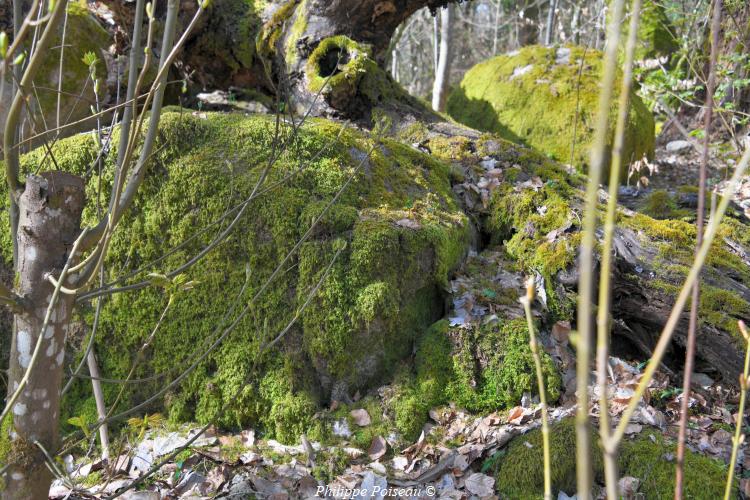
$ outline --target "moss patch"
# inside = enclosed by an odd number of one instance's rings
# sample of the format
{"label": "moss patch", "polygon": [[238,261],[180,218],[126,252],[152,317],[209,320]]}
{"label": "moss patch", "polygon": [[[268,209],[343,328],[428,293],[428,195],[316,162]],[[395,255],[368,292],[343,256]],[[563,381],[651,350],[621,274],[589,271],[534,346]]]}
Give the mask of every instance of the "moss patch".
{"label": "moss patch", "polygon": [[[415,361],[416,374],[414,380],[402,386],[393,404],[397,429],[408,439],[416,438],[426,421],[428,411],[434,407],[451,401],[472,412],[487,412],[505,409],[518,405],[524,392],[536,393],[536,382],[532,355],[529,346],[528,330],[525,321],[520,319],[481,327],[476,331],[450,327],[446,319],[433,325],[418,343]],[[555,401],[560,396],[561,379],[550,357],[543,352],[542,356],[548,400]]]}
{"label": "moss patch", "polygon": [[[67,23],[66,27],[62,84],[61,110],[60,123],[68,123],[91,115],[90,106],[95,105],[94,84],[89,78],[89,68],[83,61],[84,55],[89,52],[93,52],[99,61],[96,66],[97,76],[104,83],[107,77],[107,68],[102,56],[112,42],[109,35],[105,30],[81,3],[71,2],[67,4]],[[60,80],[59,69],[61,52],[62,26],[58,38],[52,42],[50,51],[43,57],[35,81],[37,88],[36,95],[40,108],[40,114],[48,119],[56,116],[58,95],[57,91]],[[105,86],[101,85],[101,93]]]}
{"label": "moss patch", "polygon": [[[722,223],[708,256],[701,278],[701,302],[699,307],[700,321],[729,333],[739,341],[741,340],[736,324],[738,320],[750,317],[750,305],[737,291],[721,288],[728,275],[745,285],[750,284],[750,270],[742,257],[729,247],[727,241],[731,240],[744,246],[748,245],[747,226],[728,216]],[[696,232],[694,224],[683,220],[666,219],[662,220],[654,219],[643,214],[636,214],[632,216],[620,216],[618,224],[638,231],[643,235],[642,242],[652,247],[655,252],[655,258],[647,265],[656,272],[655,278],[644,282],[644,286],[656,287],[672,297],[676,297],[693,261]]]}
{"label": "moss patch", "polygon": [[655,190],[648,195],[639,208],[640,211],[656,219],[681,219],[686,217],[690,218],[694,217],[694,211],[679,208],[675,199],[672,195],[665,190]]}
{"label": "moss patch", "polygon": [[[548,161],[541,161],[522,171],[526,181],[506,182],[493,192],[484,228],[490,235],[494,243],[504,243],[508,255],[515,260],[521,268],[541,274],[545,281],[548,307],[559,319],[569,319],[574,308],[574,298],[555,286],[555,276],[574,264],[580,242],[580,220],[577,214],[581,205],[578,176],[569,175],[560,166]],[[513,175],[512,168],[506,175]]]}
{"label": "moss patch", "polygon": [[[335,389],[350,393],[386,380],[399,360],[408,355],[421,330],[442,314],[441,288],[468,245],[468,223],[451,196],[448,166],[395,142],[377,140],[325,120],[310,121],[296,138],[283,126],[280,135],[290,145],[269,171],[266,186],[283,183],[251,204],[232,236],[187,272],[197,286],[177,297],[135,377],[163,373],[158,381],[127,386],[125,406],[154,394],[188,364],[196,349],[203,349],[231,322],[343,186],[347,187],[273,282],[250,307],[233,332],[183,382],[166,395],[166,405],[172,418],[261,427],[281,440],[296,442],[301,431],[315,426],[311,416]],[[153,163],[132,210],[125,217],[112,243],[106,266],[109,281],[141,268],[183,242],[189,241],[148,272],[174,269],[209,243],[229,221],[210,226],[227,210],[246,198],[268,161],[275,133],[272,117],[208,114],[205,120],[188,114],[164,113]],[[133,293],[118,294],[105,302],[97,338],[103,373],[119,379],[127,374],[133,358],[169,300],[162,289],[150,288]],[[89,168],[96,150],[92,137],[83,135],[58,143],[55,156],[61,169],[82,173]],[[260,346],[278,334],[290,321],[340,250],[326,280],[276,350],[260,356]],[[66,416],[81,414],[91,407],[88,387],[83,383],[75,385],[66,402]],[[88,224],[95,221],[96,175],[88,182],[88,205],[83,216]],[[42,162],[43,152],[35,151],[23,158],[25,168],[52,168]],[[106,194],[113,179],[109,159],[101,179]],[[248,290],[239,297],[248,266]],[[106,386],[107,397],[112,399],[118,387]],[[144,278],[140,275],[120,280],[124,284]],[[82,314],[90,322],[90,309]],[[220,410],[231,400],[230,410]]]}
{"label": "moss patch", "polygon": [[[515,53],[499,56],[479,64],[468,71],[459,88],[451,94],[447,107],[448,112],[455,120],[477,129],[494,132],[511,141],[526,144],[560,161],[582,167],[588,164],[597,107],[602,57],[600,52],[575,46],[552,48],[528,46]],[[651,114],[637,95],[632,94],[623,158],[628,162],[652,156],[654,151],[654,122]],[[616,106],[616,99],[611,110],[609,140],[610,148],[613,141]]]}
{"label": "moss patch", "polygon": [[[674,480],[675,466],[674,459],[668,459],[676,454],[675,444],[665,441],[660,431],[651,432],[645,430],[633,440],[627,440],[622,443],[618,460],[621,476],[632,476],[642,480],[639,490],[646,498],[662,499],[671,498],[674,494]],[[685,479],[684,492],[685,498],[703,499],[721,497],[724,491],[727,472],[727,468],[724,463],[709,457],[687,450],[685,458]],[[737,480],[734,480],[735,492],[732,498],[737,496]]]}
{"label": "moss patch", "polygon": [[[668,16],[664,3],[651,0],[645,0],[642,5],[640,20],[638,28],[638,43],[635,54],[636,60],[652,59],[664,56],[669,58],[679,51],[680,46],[675,36],[676,30]],[[629,28],[629,16],[622,26],[623,30],[621,37],[623,48],[627,39]],[[626,4],[626,15],[629,10],[630,4]]]}
{"label": "moss patch", "polygon": [[261,28],[261,13],[266,4],[265,0],[214,0],[209,14],[205,16],[204,20],[206,27],[200,30],[190,45],[191,52],[198,54],[210,54],[212,59],[203,61],[208,66],[203,70],[208,70],[212,67],[227,69],[234,74],[243,70],[247,71],[252,65],[256,50],[256,40]]}
{"label": "moss patch", "polygon": [[[308,89],[314,93],[321,93],[329,105],[337,110],[360,115],[380,106],[387,107],[395,102],[404,103],[419,111],[426,109],[422,103],[407,94],[377,63],[372,57],[372,49],[369,45],[356,42],[348,37],[341,35],[323,39],[308,57],[305,72]],[[381,116],[385,112],[379,109]]]}
{"label": "moss patch", "polygon": [[[507,448],[507,452],[499,464],[496,476],[497,480],[496,486],[502,497],[511,500],[526,500],[543,498],[543,451],[541,430],[537,429],[527,434],[513,439]],[[552,425],[550,429],[551,473],[553,495],[556,497],[560,490],[572,496],[576,490],[576,458],[575,454],[576,442],[574,419],[569,418]],[[597,481],[603,481],[603,463],[596,433],[594,431],[591,453],[594,476]]]}
{"label": "moss patch", "polygon": [[[660,432],[651,432],[646,429],[634,439],[626,439],[621,445],[618,463],[620,476],[630,476],[638,478],[641,482],[639,490],[649,499],[670,499],[674,493],[674,461],[675,445],[665,441]],[[497,472],[497,488],[503,498],[523,500],[543,498],[543,455],[541,430],[537,429],[525,435],[515,438],[508,446],[505,456],[501,459]],[[576,490],[576,462],[574,450],[576,445],[574,419],[569,418],[552,425],[550,429],[553,495],[562,490],[571,496]],[[687,450],[685,461],[685,498],[719,498],[724,490],[726,475],[726,466],[715,459]],[[598,436],[594,430],[591,457],[596,482],[603,483],[603,465]]]}

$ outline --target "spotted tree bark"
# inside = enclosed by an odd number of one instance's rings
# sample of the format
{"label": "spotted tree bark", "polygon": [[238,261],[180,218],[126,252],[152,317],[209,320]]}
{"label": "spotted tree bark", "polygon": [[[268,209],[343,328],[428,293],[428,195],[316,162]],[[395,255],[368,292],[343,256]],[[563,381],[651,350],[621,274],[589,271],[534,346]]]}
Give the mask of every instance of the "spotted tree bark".
{"label": "spotted tree bark", "polygon": [[9,468],[5,475],[5,488],[2,498],[23,499],[47,498],[51,475],[45,463],[47,459],[44,450],[53,457],[58,447],[60,392],[64,364],[66,328],[69,323],[74,300],[72,295],[61,294],[52,309],[45,329],[44,322],[54,289],[47,276],[58,277],[69,257],[75,240],[80,232],[80,222],[84,201],[84,186],[82,178],[63,172],[55,171],[27,177],[25,188],[19,200],[18,262],[16,268],[17,283],[15,291],[20,298],[21,306],[14,318],[15,324],[10,356],[8,398],[18,389],[28,371],[28,379],[11,409],[10,450],[6,458]]}

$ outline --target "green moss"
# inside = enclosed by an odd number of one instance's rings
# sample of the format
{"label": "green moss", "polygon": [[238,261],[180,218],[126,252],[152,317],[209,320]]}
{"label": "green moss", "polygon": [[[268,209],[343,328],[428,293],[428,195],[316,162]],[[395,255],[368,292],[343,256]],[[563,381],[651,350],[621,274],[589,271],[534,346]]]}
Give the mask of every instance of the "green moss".
{"label": "green moss", "polygon": [[490,214],[484,225],[484,230],[491,235],[493,243],[504,243],[506,252],[515,260],[522,269],[539,273],[544,278],[548,299],[548,307],[560,318],[567,319],[572,313],[574,302],[571,297],[562,296],[554,286],[554,280],[558,272],[565,270],[574,264],[580,240],[579,226],[580,222],[573,207],[580,205],[579,192],[575,189],[577,178],[569,176],[559,167],[548,161],[536,164],[531,163],[526,170],[530,176],[539,176],[539,184],[533,186],[505,183],[493,192],[489,208]]}
{"label": "green moss", "polygon": [[[525,320],[519,319],[503,323],[498,326],[484,326],[474,338],[462,338],[458,355],[453,357],[455,378],[448,383],[447,394],[449,399],[472,411],[492,411],[518,405],[524,392],[528,392],[534,394],[538,393],[533,359],[529,346],[529,335]],[[560,394],[561,380],[552,360],[546,353],[542,353],[543,370],[548,401],[556,401]],[[476,359],[480,355],[489,359],[484,363],[478,363]]]}
{"label": "green moss", "polygon": [[[225,426],[256,426],[281,439],[297,442],[301,431],[317,425],[311,418],[335,383],[351,393],[386,381],[399,361],[411,353],[414,340],[442,313],[441,288],[469,245],[469,224],[450,194],[449,167],[394,141],[380,143],[361,133],[324,120],[310,120],[295,139],[284,126],[280,132],[291,144],[269,172],[266,187],[280,182],[292,171],[297,175],[254,201],[230,237],[186,273],[197,286],[177,296],[135,377],[164,373],[158,381],[126,386],[126,404],[133,404],[155,393],[188,365],[194,351],[205,349],[247,303],[251,306],[229,336],[164,398],[171,419],[213,421]],[[145,272],[165,272],[180,265],[209,243],[227,224],[209,225],[250,193],[273,148],[275,121],[270,117],[210,114],[205,118],[170,112],[164,114],[153,163],[137,198],[112,241],[106,268],[110,280],[141,268],[181,243],[188,243]],[[115,378],[127,375],[133,358],[165,307],[169,297],[160,289],[152,288],[114,296],[104,304],[97,337],[103,372]],[[56,144],[55,157],[61,169],[82,173],[89,169],[97,150],[91,135],[81,135]],[[346,188],[309,237],[255,302],[250,300],[344,184]],[[84,383],[74,385],[66,400],[64,419],[92,408],[90,392]],[[88,181],[85,223],[96,221],[96,190],[100,179],[93,175]],[[259,347],[283,330],[299,308],[301,315],[275,350],[260,356]],[[23,157],[24,169],[50,168],[41,149]],[[100,180],[106,193],[112,183],[111,152]],[[312,289],[320,288],[304,310],[300,310]],[[120,387],[107,386],[106,397],[113,398]],[[320,286],[320,280],[338,251],[338,257]],[[139,274],[119,282],[125,284],[145,278]],[[90,323],[92,309],[84,309],[81,315]],[[414,222],[411,226],[396,224],[404,218]],[[248,278],[246,294],[237,295]]]}
{"label": "green moss", "polygon": [[318,407],[317,401],[309,395],[304,393],[287,393],[283,398],[274,400],[269,419],[275,427],[274,435],[282,442],[295,443],[299,441],[301,435],[309,430],[312,426],[312,417]]}
{"label": "green moss", "polygon": [[307,18],[305,8],[306,0],[302,0],[299,6],[295,11],[295,19],[293,24],[287,35],[285,42],[286,50],[286,62],[288,68],[294,66],[299,59],[299,55],[297,49],[297,43],[307,29]]}
{"label": "green moss", "polygon": [[[676,29],[667,15],[667,10],[662,2],[647,0],[642,5],[638,33],[638,42],[635,54],[635,60],[653,59],[664,56],[669,58],[679,51],[680,47],[679,43],[675,36]],[[629,28],[629,22],[625,21],[623,25],[623,31],[621,37],[623,48],[627,39]],[[626,4],[626,16],[630,5]]]}
{"label": "green moss", "polygon": [[[67,6],[67,22],[65,28],[66,42],[64,52],[63,76],[61,87],[61,121],[71,122],[90,115],[90,105],[95,102],[93,82],[89,81],[89,68],[83,61],[84,55],[89,52],[93,52],[99,61],[96,66],[97,78],[103,81],[107,76],[107,67],[103,60],[104,54],[112,42],[108,33],[89,12],[83,3],[71,2]],[[50,51],[42,58],[35,81],[37,89],[35,93],[40,109],[40,115],[47,117],[55,117],[57,110],[60,56],[62,36],[62,27],[58,36],[52,43]],[[81,93],[86,102],[82,103],[78,97]]]}
{"label": "green moss", "polygon": [[[651,432],[645,430],[633,440],[627,440],[622,443],[618,461],[621,475],[635,477],[641,480],[640,491],[649,499],[663,499],[672,498],[674,494],[674,476],[675,466],[674,461],[665,457],[675,455],[675,445],[665,441],[661,432]],[[685,458],[685,498],[703,499],[721,497],[724,491],[727,472],[726,466],[721,461],[687,450]],[[736,488],[738,481],[734,480],[735,492],[732,498],[737,497]]]}
{"label": "green moss", "polygon": [[[747,227],[740,222],[731,218],[725,218],[720,227],[711,249],[708,254],[701,279],[701,301],[699,309],[699,317],[702,322],[739,337],[736,324],[738,319],[747,318],[750,314],[750,304],[736,291],[720,288],[722,281],[728,275],[745,284],[750,284],[750,271],[742,257],[736,254],[727,244],[726,240],[733,240],[743,245],[747,245]],[[632,216],[621,216],[618,221],[622,226],[632,228],[648,238],[642,240],[644,244],[653,246],[656,250],[656,257],[648,265],[656,271],[656,278],[644,282],[644,286],[652,286],[675,298],[693,262],[696,233],[694,224],[681,220],[666,219],[658,220],[642,214],[636,214]]]}
{"label": "green moss", "polygon": [[[507,452],[501,460],[496,476],[496,487],[502,497],[511,500],[527,500],[543,498],[543,451],[541,430],[537,429],[527,434],[513,439],[507,448]],[[576,492],[576,437],[573,417],[551,425],[550,431],[551,473],[553,497],[557,497],[559,490],[571,496]],[[593,432],[593,441],[591,449],[592,465],[595,478],[599,481],[603,480],[603,463],[597,434]]]}
{"label": "green moss", "polygon": [[658,241],[666,241],[673,245],[677,245],[683,248],[694,244],[696,234],[694,225],[683,221],[679,221],[671,219],[661,220],[657,220],[644,214],[635,214],[634,216],[620,217],[619,221],[625,226],[641,231],[648,237]]}
{"label": "green moss", "polygon": [[[395,101],[407,103],[416,110],[424,110],[424,106],[406,93],[377,63],[372,57],[372,48],[368,45],[357,42],[343,35],[323,39],[308,57],[305,73],[308,89],[315,93],[321,92],[331,106],[339,110],[342,105],[355,108],[359,105],[365,105],[377,115],[376,111],[382,111]],[[362,109],[354,109],[355,112],[361,113]]]}
{"label": "green moss", "polygon": [[[500,346],[500,352],[495,356],[491,356],[489,364],[482,374],[482,385],[483,405],[487,405],[491,408],[499,406],[510,407],[518,404],[524,392],[538,395],[533,359],[529,345],[529,334],[526,322],[519,319],[506,322],[498,331],[492,331],[480,339],[478,351],[482,353],[492,352],[493,347]],[[561,379],[551,358],[543,351],[542,356],[542,369],[548,401],[555,401],[560,397]]]}
{"label": "green moss", "polygon": [[[639,491],[649,499],[670,499],[674,493],[674,460],[666,457],[675,455],[675,445],[665,441],[661,432],[650,432],[646,429],[634,439],[626,439],[621,445],[618,462],[620,476],[633,476],[641,481]],[[497,471],[497,488],[503,498],[524,500],[543,497],[543,455],[541,430],[537,429],[525,435],[516,438],[510,443]],[[576,490],[576,460],[574,450],[576,446],[574,419],[569,418],[552,425],[550,430],[551,446],[553,495],[562,490],[571,496]],[[685,498],[716,498],[723,493],[726,476],[726,466],[721,462],[694,452],[687,450],[685,461]],[[594,431],[591,455],[593,471],[598,482],[603,482],[603,465],[598,436]]]}
{"label": "green moss", "polygon": [[266,2],[262,0],[213,0],[209,15],[204,17],[205,28],[199,31],[191,43],[191,50],[198,54],[210,54],[215,60],[211,64],[217,63],[235,73],[247,71],[251,68],[256,51],[256,39],[261,29],[261,14]]}
{"label": "green moss", "polygon": [[[397,428],[408,439],[416,438],[426,421],[428,412],[431,408],[450,402],[474,412],[496,411],[514,406],[519,403],[524,392],[537,393],[534,366],[529,346],[528,330],[524,320],[514,320],[491,326],[485,326],[477,331],[450,328],[447,320],[442,320],[433,325],[418,342],[415,360],[415,376],[413,380],[403,384],[392,405]],[[550,357],[544,353],[542,357],[548,400],[555,401],[560,396],[561,379]]]}
{"label": "green moss", "polygon": [[100,471],[90,472],[80,483],[80,487],[81,486],[85,488],[90,488],[98,485],[104,481],[104,474]]}
{"label": "green moss", "polygon": [[[556,48],[528,46],[513,54],[499,56],[479,64],[468,71],[459,88],[451,94],[447,105],[448,113],[456,120],[474,128],[497,133],[502,137],[517,143],[523,143],[560,161],[582,167],[587,166],[598,101],[598,91],[602,64],[600,52],[575,46]],[[632,94],[623,158],[628,162],[652,156],[654,151],[654,123],[651,114],[637,95]],[[608,144],[613,142],[615,120],[612,118]],[[616,117],[616,99],[609,113]]]}
{"label": "green moss", "polygon": [[13,426],[13,416],[9,416],[5,418],[0,429],[0,462],[8,464],[8,456],[11,450],[12,444],[10,437],[10,432]]}
{"label": "green moss", "polygon": [[655,219],[678,219],[688,215],[688,211],[678,209],[676,202],[670,194],[664,190],[655,190],[647,196],[639,210]]}
{"label": "green moss", "polygon": [[368,68],[372,52],[370,47],[356,42],[345,36],[341,35],[322,40],[308,58],[307,67],[308,87],[313,92],[319,92],[327,85],[332,89],[337,89],[343,87],[355,89],[366,72]]}
{"label": "green moss", "polygon": [[316,459],[316,464],[312,471],[313,477],[319,481],[321,481],[325,484],[329,483],[344,472],[350,463],[350,459],[342,449],[335,448],[330,451],[324,451],[319,454]]}
{"label": "green moss", "polygon": [[737,323],[739,320],[750,316],[750,304],[741,296],[735,292],[704,284],[701,287],[701,301],[699,309],[701,320],[718,328],[734,334],[739,341],[741,338],[738,330]]}
{"label": "green moss", "polygon": [[284,31],[283,28],[285,23],[291,18],[295,11],[300,0],[288,0],[277,8],[271,17],[259,30],[256,41],[256,50],[263,58],[263,64],[267,64],[264,59],[276,53],[277,45]]}

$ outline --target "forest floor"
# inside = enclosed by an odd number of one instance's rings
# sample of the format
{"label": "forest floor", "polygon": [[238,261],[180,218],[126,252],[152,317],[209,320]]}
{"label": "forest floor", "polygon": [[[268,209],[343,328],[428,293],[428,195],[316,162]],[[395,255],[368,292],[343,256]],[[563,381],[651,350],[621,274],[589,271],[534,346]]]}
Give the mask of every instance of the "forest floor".
{"label": "forest floor", "polygon": [[[688,140],[676,136],[670,139],[659,137],[654,160],[630,176],[626,187],[620,188],[620,201],[629,208],[637,210],[645,204],[649,194],[655,191],[663,190],[670,194],[680,207],[696,210],[697,194],[686,191],[685,187],[697,186],[699,181],[699,171],[703,153],[703,141],[692,138]],[[709,150],[709,159],[707,173],[707,185],[709,192],[720,191],[729,179],[733,168],[739,160],[736,147],[730,146],[734,143],[726,137],[711,143]],[[734,202],[746,217],[750,218],[750,175],[746,175],[734,193]],[[638,186],[638,179],[644,175],[648,180]]]}
{"label": "forest floor", "polygon": [[[537,400],[525,395],[523,405],[504,412],[475,416],[452,406],[431,409],[430,420],[419,439],[405,447],[393,435],[374,436],[369,449],[360,449],[347,441],[359,427],[367,427],[374,416],[365,409],[352,410],[350,417],[333,422],[334,430],[342,439],[336,446],[326,447],[316,442],[291,446],[260,438],[250,429],[235,433],[224,433],[211,429],[189,449],[164,465],[146,484],[142,491],[125,493],[121,498],[142,499],[175,498],[269,498],[276,499],[321,497],[360,498],[354,495],[334,495],[358,488],[379,491],[401,489],[403,498],[449,498],[456,499],[497,498],[495,473],[511,439],[541,426],[541,411]],[[187,441],[195,430],[187,426],[177,429],[159,425],[136,437],[109,470],[104,462],[69,458],[68,480],[55,482],[51,497],[62,498],[74,491],[74,498],[99,498],[116,492]],[[731,409],[737,407],[738,394],[702,374],[695,377],[695,391],[690,398],[692,411],[688,442],[692,450],[728,462],[734,422]],[[451,284],[453,308],[448,315],[455,327],[471,328],[482,322],[492,321],[496,313],[515,314],[481,293],[488,279],[502,280],[505,287],[516,279],[501,270],[501,251],[487,250],[470,258],[466,267],[478,271],[473,274],[460,272]],[[626,434],[629,439],[641,434],[655,441],[664,436],[676,438],[681,395],[667,375],[658,373]],[[560,363],[568,388],[550,412],[553,422],[573,415],[575,411],[573,352],[568,343],[569,324],[555,324],[544,348]],[[615,422],[627,404],[641,375],[641,365],[612,357],[610,361],[611,412]],[[597,389],[592,383],[590,390],[590,413],[596,422],[599,411]],[[636,498],[640,478],[626,478],[621,482],[631,490],[624,498]],[[372,394],[380,399],[389,392],[385,386]],[[665,448],[663,460],[674,461],[674,454]],[[520,296],[523,276],[516,276]],[[748,489],[750,480],[742,479],[742,489]],[[744,446],[741,457],[750,451]],[[750,463],[749,455],[743,462]]]}
{"label": "forest floor", "polygon": [[[333,447],[303,440],[294,447],[263,438],[250,429],[228,434],[211,429],[188,448],[167,462],[135,491],[126,492],[121,498],[139,499],[178,498],[314,498],[324,496],[340,498],[365,498],[372,492],[387,491],[405,498],[442,498],[465,499],[498,498],[497,470],[511,440],[542,425],[538,401],[526,394],[520,407],[487,415],[474,415],[453,406],[433,408],[419,440],[405,444],[394,435],[375,435],[367,450],[349,442],[354,433],[371,425],[373,408],[383,408],[390,387],[383,387],[367,395],[381,403],[353,410],[347,418],[332,421],[333,431],[340,439]],[[109,463],[84,457],[67,457],[65,476],[54,482],[51,498],[99,498],[117,493],[188,440],[195,431],[191,426],[174,427],[158,424],[129,437],[118,459]],[[488,282],[499,283],[502,289],[517,288],[519,297],[523,292],[523,275],[505,270],[502,246],[472,253],[450,283],[448,319],[453,327],[470,329],[502,317],[521,317],[524,310],[485,293]],[[690,403],[691,411],[688,441],[691,450],[728,463],[739,392],[714,381],[706,374],[696,374]],[[688,143],[660,142],[647,186],[622,188],[623,203],[637,210],[652,192],[663,189],[677,198],[676,186],[696,184],[701,152]],[[658,372],[627,431],[628,440],[639,435],[660,443],[663,437],[676,438],[680,403],[679,380],[672,380],[665,374]],[[563,395],[550,411],[553,422],[575,414],[575,355],[569,344],[570,324],[559,322],[543,340],[545,349],[562,369]],[[615,424],[632,396],[641,374],[643,363],[611,357],[609,374],[611,413]],[[729,155],[712,148],[709,186],[721,186]],[[639,498],[638,487],[645,477],[622,479],[623,498]],[[735,195],[737,204],[750,216],[750,178]],[[592,371],[589,410],[596,423],[600,411]],[[740,492],[750,496],[750,467],[740,466]],[[740,464],[750,465],[750,448],[741,447]],[[673,463],[675,454],[665,448],[662,459]],[[560,492],[558,499],[565,499],[576,492]]]}

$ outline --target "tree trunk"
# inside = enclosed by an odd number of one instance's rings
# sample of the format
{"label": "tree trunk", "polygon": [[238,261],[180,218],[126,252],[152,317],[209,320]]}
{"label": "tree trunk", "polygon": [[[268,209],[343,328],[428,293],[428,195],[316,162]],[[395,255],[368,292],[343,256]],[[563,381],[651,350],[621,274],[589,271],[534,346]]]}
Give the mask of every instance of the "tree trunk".
{"label": "tree trunk", "polygon": [[[300,0],[272,1],[261,11],[255,11],[255,3],[242,0],[216,0],[210,13],[187,40],[179,67],[186,79],[201,87],[192,89],[198,91],[219,89],[226,90],[232,87],[251,88],[281,99],[301,111],[313,108],[312,115],[338,116],[359,118],[368,116],[372,102],[363,102],[353,89],[339,92],[322,92],[309,83],[321,75],[311,74],[308,60],[322,42],[342,35],[358,45],[346,47],[328,44],[330,51],[322,56],[332,68],[325,67],[327,73],[323,80],[350,69],[362,61],[363,52],[380,70],[387,60],[391,39],[398,26],[419,9],[426,7],[435,12],[438,8],[461,0]],[[123,0],[105,0],[125,32],[132,32],[134,2]],[[187,5],[180,15],[183,27],[192,15]],[[238,56],[236,46],[248,45],[242,52],[253,56]],[[256,25],[249,30],[241,25],[248,19]],[[156,16],[163,15],[157,7]],[[228,17],[227,12],[237,13]]]}
{"label": "tree trunk", "polygon": [[554,37],[554,30],[556,15],[557,4],[557,0],[551,0],[550,3],[545,31],[545,45],[550,46]]}
{"label": "tree trunk", "polygon": [[[9,372],[9,398],[21,384],[27,370],[33,364],[28,380],[11,410],[10,447],[7,462],[10,466],[5,476],[6,488],[2,498],[15,499],[36,499],[47,498],[52,477],[45,463],[47,460],[43,449],[53,457],[58,446],[60,391],[65,354],[65,338],[73,307],[72,295],[61,294],[52,310],[47,327],[42,332],[45,316],[55,288],[46,277],[58,277],[67,260],[80,230],[81,215],[84,204],[84,184],[82,178],[63,172],[56,171],[27,176],[25,188],[19,200],[18,262],[16,272],[18,279],[16,293],[23,298],[24,310],[14,316],[14,337],[12,342]],[[35,349],[41,334],[42,338],[36,356]]]}
{"label": "tree trunk", "polygon": [[529,45],[537,44],[539,40],[539,34],[540,30],[539,21],[539,8],[536,1],[530,0],[529,4],[523,11],[523,17],[520,21],[521,25],[519,29],[518,38],[518,43],[521,47]]}
{"label": "tree trunk", "polygon": [[433,87],[432,100],[432,106],[435,111],[444,112],[449,91],[451,66],[453,57],[452,50],[453,41],[452,36],[453,17],[452,6],[448,5],[441,10],[440,21],[441,25],[440,34],[439,55],[437,68]]}

